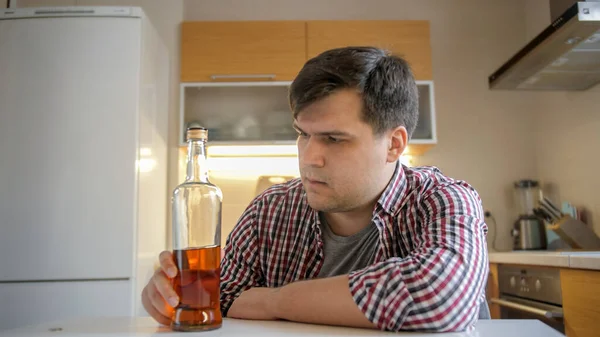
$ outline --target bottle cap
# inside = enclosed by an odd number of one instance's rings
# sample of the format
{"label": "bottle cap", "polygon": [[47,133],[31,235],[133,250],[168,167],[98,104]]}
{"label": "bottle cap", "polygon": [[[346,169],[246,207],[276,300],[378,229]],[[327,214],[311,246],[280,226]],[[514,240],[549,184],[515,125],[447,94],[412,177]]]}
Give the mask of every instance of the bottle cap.
{"label": "bottle cap", "polygon": [[208,137],[208,130],[204,128],[200,127],[191,127],[187,128],[186,136],[188,140],[202,140],[206,141]]}

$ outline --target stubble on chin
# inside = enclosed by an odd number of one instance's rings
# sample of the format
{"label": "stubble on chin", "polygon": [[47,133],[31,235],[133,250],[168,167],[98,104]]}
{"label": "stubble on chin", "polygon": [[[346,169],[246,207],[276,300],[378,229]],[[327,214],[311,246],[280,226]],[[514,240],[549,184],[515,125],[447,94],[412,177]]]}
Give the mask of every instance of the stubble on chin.
{"label": "stubble on chin", "polygon": [[347,208],[342,204],[340,199],[333,197],[315,196],[314,193],[311,197],[310,193],[307,193],[307,199],[309,206],[313,209],[317,211],[330,213],[345,212]]}

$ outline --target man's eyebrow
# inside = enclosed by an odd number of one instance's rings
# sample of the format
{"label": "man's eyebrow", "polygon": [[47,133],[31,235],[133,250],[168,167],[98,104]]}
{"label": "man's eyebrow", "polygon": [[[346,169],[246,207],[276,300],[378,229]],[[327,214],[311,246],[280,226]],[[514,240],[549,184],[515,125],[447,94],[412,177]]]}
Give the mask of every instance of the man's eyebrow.
{"label": "man's eyebrow", "polygon": [[[349,133],[343,131],[337,130],[325,130],[327,131],[323,131],[315,133],[315,135],[322,136],[340,136],[351,137],[353,136]],[[294,122],[293,127],[293,128],[300,132],[301,133],[303,133],[307,134],[295,123]]]}

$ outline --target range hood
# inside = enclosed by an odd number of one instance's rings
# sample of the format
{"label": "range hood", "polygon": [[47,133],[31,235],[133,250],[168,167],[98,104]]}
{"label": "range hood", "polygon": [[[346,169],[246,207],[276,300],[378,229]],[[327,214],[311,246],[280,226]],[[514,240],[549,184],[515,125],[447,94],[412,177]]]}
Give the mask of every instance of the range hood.
{"label": "range hood", "polygon": [[513,90],[586,90],[600,82],[600,0],[575,2],[553,20],[551,24],[491,75],[488,79],[490,89]]}

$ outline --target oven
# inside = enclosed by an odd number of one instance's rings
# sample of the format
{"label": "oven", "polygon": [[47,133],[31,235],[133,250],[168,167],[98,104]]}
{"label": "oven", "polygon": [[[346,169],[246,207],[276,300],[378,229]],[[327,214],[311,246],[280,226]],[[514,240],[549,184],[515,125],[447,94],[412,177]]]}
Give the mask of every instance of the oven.
{"label": "oven", "polygon": [[512,266],[498,265],[498,272],[499,298],[489,298],[490,303],[500,306],[500,319],[537,319],[558,331],[565,334],[565,327],[563,318],[562,297],[560,282],[560,273],[558,269],[552,268],[526,266]]}

